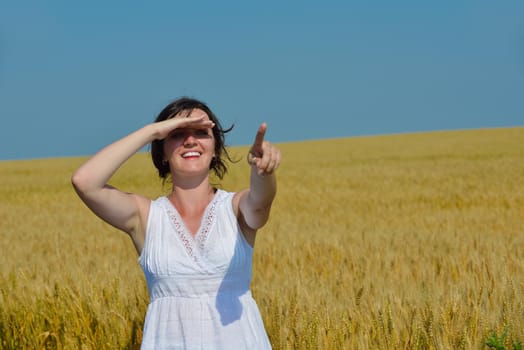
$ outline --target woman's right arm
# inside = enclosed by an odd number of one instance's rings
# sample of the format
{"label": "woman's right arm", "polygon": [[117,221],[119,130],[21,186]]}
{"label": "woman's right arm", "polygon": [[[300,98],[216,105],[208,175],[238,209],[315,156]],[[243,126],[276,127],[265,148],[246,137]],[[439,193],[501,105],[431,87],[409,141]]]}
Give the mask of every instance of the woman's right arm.
{"label": "woman's right arm", "polygon": [[74,173],[71,180],[76,191],[81,199],[95,214],[105,221],[129,234],[133,239],[138,249],[142,247],[145,228],[150,202],[147,198],[137,195],[123,192],[107,184],[112,175],[116,172],[121,165],[140,149],[158,137],[158,132],[155,124],[149,124],[104,148],[79,167]]}

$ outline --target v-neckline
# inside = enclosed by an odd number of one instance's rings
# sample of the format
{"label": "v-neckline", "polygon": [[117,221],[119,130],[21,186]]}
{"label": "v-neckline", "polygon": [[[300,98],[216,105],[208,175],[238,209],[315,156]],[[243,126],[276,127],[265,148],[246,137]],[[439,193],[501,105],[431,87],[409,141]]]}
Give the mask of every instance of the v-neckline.
{"label": "v-neckline", "polygon": [[222,192],[219,188],[213,197],[206,207],[203,214],[198,228],[194,235],[191,233],[176,207],[169,199],[166,195],[164,198],[165,207],[177,235],[181,240],[187,252],[193,259],[197,259],[196,254],[200,255],[203,253],[205,246],[215,215],[215,208],[218,200]]}

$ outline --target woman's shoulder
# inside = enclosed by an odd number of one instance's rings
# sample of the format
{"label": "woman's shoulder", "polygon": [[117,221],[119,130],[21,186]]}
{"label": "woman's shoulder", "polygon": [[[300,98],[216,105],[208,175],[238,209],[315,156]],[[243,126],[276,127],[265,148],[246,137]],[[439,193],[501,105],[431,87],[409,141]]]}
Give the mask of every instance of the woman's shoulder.
{"label": "woman's shoulder", "polygon": [[169,198],[165,195],[160,195],[149,200],[148,205],[148,211],[151,216],[151,212],[155,213],[161,212],[165,210],[169,203]]}

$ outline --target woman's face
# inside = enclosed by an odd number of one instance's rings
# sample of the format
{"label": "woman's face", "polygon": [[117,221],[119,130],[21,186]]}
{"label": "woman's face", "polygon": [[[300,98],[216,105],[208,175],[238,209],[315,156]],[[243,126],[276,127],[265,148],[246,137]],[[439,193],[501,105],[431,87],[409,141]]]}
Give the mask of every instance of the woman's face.
{"label": "woman's face", "polygon": [[[203,128],[199,129],[191,128],[180,128],[172,131],[164,141],[164,154],[169,163],[172,174],[180,174],[193,175],[205,172],[209,172],[210,163],[215,155],[215,140],[211,128]],[[209,116],[203,111],[199,109],[193,109],[191,113],[185,112],[180,113],[173,118],[182,118],[200,116],[205,115],[205,119],[209,120]]]}

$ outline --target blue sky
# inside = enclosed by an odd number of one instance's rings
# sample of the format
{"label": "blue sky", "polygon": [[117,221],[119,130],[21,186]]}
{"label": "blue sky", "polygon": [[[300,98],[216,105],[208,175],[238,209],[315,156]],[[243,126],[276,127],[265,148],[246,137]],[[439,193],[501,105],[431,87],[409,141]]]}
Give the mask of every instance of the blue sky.
{"label": "blue sky", "polygon": [[55,1],[47,2],[7,0],[0,2],[0,160],[89,155],[107,144],[152,121],[161,109],[175,97],[186,95],[206,101],[226,126],[235,122],[235,128],[227,140],[230,145],[250,144],[258,126],[263,120],[268,123],[267,139],[277,142],[437,130],[524,126],[524,2],[520,1],[286,1],[242,2],[198,1],[95,1],[85,2]]}

